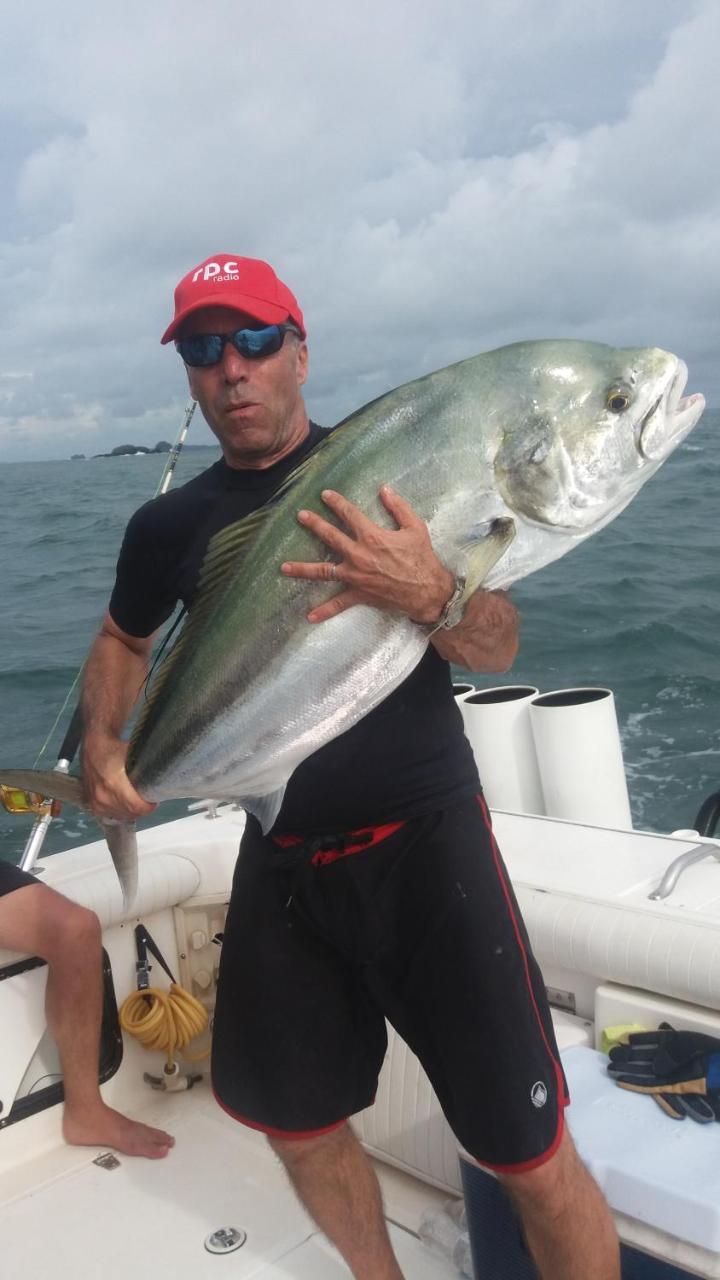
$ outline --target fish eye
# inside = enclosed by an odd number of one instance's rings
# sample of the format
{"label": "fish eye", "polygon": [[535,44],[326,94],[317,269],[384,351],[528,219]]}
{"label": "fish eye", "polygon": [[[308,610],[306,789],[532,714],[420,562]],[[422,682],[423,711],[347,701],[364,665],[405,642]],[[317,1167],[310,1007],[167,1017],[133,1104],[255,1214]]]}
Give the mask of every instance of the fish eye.
{"label": "fish eye", "polygon": [[625,410],[629,406],[631,397],[629,393],[625,390],[620,388],[615,388],[608,393],[606,400],[607,407],[614,413],[619,413]]}

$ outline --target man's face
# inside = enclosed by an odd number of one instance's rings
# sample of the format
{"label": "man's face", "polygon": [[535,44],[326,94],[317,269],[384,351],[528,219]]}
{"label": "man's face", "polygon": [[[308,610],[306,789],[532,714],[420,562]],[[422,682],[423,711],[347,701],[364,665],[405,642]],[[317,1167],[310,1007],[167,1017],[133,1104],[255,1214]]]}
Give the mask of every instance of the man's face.
{"label": "man's face", "polygon": [[[198,401],[206,420],[221,444],[226,461],[233,467],[263,468],[278,460],[301,442],[307,431],[307,417],[301,393],[307,374],[307,346],[288,333],[280,350],[269,356],[258,359],[244,357],[229,343],[225,344],[220,362],[208,368],[186,367],[191,395]],[[241,312],[221,307],[211,307],[194,312],[183,325],[182,336],[231,333],[241,328],[262,328],[261,322]]]}

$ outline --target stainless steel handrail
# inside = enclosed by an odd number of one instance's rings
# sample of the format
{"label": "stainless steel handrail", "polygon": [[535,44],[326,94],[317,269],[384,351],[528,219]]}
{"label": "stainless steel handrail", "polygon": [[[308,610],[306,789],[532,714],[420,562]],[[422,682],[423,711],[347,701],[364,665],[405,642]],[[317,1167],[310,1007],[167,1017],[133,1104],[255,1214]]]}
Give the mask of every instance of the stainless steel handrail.
{"label": "stainless steel handrail", "polygon": [[[700,861],[713,856],[720,861],[720,844],[716,841],[708,839],[679,855],[668,865],[660,882],[656,889],[647,896],[651,900],[661,900],[666,898],[671,894],[683,872],[690,866]],[[699,839],[697,832],[687,832],[688,839]]]}

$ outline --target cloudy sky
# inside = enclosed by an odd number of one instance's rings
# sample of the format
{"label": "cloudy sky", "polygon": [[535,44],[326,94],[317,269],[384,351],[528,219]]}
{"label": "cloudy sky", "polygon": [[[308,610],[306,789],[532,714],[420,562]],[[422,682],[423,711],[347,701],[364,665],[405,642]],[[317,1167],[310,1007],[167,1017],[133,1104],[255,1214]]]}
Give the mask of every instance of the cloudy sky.
{"label": "cloudy sky", "polygon": [[[312,369],[307,398],[314,417],[327,424],[391,386],[468,354],[524,337],[585,336],[619,345],[659,345],[678,352],[690,365],[690,386],[720,404],[720,96],[717,91],[719,0],[364,0],[283,0],[127,1],[122,4],[25,0],[4,8],[0,61],[0,460],[51,458],[174,437],[186,398],[181,361],[158,340],[170,317],[173,286],[189,267],[217,252],[267,257],[298,295],[309,327]],[[195,443],[211,438],[204,424],[195,423]]]}

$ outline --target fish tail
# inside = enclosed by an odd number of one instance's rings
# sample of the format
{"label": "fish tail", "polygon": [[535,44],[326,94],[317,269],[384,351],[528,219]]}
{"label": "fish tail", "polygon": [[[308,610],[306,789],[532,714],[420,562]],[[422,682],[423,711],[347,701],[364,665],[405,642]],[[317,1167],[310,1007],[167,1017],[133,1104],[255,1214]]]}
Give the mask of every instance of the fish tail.
{"label": "fish tail", "polygon": [[123,896],[123,906],[126,912],[133,906],[137,895],[138,879],[137,837],[135,823],[102,818],[101,823],[115,869],[117,873]]}

